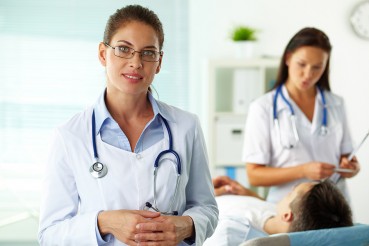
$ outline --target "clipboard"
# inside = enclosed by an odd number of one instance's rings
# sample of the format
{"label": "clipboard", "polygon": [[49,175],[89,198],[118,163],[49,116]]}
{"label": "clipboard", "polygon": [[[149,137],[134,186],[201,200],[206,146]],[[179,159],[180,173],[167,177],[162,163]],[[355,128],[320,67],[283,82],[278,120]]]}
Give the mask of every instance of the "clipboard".
{"label": "clipboard", "polygon": [[[352,159],[361,147],[367,138],[368,138],[369,134],[369,130],[361,141],[351,153],[348,157],[348,161],[351,161]],[[350,173],[353,173],[354,171],[352,169],[337,168],[336,167],[335,172]]]}

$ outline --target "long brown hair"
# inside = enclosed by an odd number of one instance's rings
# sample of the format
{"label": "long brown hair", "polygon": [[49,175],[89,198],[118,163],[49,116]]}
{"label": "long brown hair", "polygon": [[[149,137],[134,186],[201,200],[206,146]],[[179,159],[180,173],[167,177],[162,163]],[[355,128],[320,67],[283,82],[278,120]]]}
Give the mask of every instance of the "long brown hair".
{"label": "long brown hair", "polygon": [[325,33],[318,29],[310,27],[307,27],[302,29],[294,35],[287,45],[282,56],[275,85],[274,85],[273,89],[277,88],[281,84],[285,83],[288,77],[288,67],[286,64],[287,55],[294,52],[294,51],[303,46],[307,46],[316,47],[321,49],[328,53],[328,58],[326,66],[324,71],[317,83],[318,86],[324,90],[330,91],[329,78],[330,56],[332,47],[330,43],[329,39]]}

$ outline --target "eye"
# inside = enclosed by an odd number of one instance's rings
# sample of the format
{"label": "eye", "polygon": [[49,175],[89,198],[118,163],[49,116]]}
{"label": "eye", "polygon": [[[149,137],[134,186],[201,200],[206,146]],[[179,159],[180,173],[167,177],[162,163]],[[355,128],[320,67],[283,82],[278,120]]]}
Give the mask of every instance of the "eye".
{"label": "eye", "polygon": [[141,53],[143,57],[154,57],[156,56],[156,52],[155,51],[147,50],[142,50]]}
{"label": "eye", "polygon": [[313,66],[313,69],[317,71],[322,69],[322,67],[320,66]]}
{"label": "eye", "polygon": [[303,63],[299,62],[297,63],[299,67],[304,67],[306,65]]}
{"label": "eye", "polygon": [[126,46],[118,46],[116,47],[120,53],[131,53],[131,48],[130,48]]}

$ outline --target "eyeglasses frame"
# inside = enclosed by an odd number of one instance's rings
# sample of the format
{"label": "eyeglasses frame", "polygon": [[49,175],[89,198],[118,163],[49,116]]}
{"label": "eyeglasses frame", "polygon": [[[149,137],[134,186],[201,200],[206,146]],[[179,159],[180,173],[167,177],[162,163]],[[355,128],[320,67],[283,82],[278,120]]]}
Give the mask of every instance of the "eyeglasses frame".
{"label": "eyeglasses frame", "polygon": [[140,57],[141,60],[147,62],[156,62],[160,61],[160,57],[164,56],[163,55],[163,51],[155,51],[151,50],[151,51],[159,54],[159,56],[158,60],[154,61],[149,61],[142,59],[142,54],[141,56],[142,50],[141,51],[137,51],[134,49],[130,47],[127,47],[132,51],[131,56],[132,57],[125,57],[117,56],[115,53],[115,49],[120,46],[112,46],[105,42],[103,42],[103,44],[113,49],[114,51],[114,55],[118,57],[126,59],[130,59],[134,57],[134,53],[139,53]]}

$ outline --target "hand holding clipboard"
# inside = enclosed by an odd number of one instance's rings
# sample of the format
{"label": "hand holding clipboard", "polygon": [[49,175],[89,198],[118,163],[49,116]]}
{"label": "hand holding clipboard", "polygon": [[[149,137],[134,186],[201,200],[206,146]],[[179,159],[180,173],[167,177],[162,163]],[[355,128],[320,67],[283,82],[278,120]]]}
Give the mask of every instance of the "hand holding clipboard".
{"label": "hand holding clipboard", "polygon": [[[348,157],[349,158],[347,158],[349,162],[350,162],[361,147],[369,135],[369,131],[368,131],[357,147],[354,149]],[[356,170],[343,168],[337,168],[336,167],[335,172],[346,173],[352,173],[356,172]]]}

